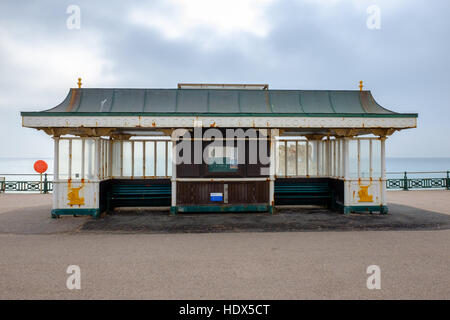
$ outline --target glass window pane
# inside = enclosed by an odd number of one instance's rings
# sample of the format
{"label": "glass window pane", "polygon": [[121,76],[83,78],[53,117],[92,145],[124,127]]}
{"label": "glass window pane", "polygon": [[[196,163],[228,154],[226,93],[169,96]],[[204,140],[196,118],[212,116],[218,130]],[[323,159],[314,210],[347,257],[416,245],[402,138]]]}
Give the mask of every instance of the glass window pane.
{"label": "glass window pane", "polygon": [[277,175],[281,176],[285,175],[285,148],[284,141],[277,141],[276,144],[277,153],[278,157],[277,162]]}
{"label": "glass window pane", "polygon": [[307,174],[306,171],[306,160],[307,162],[306,153],[306,141],[298,141],[298,160],[297,158],[298,166],[298,175],[302,175],[303,176]]}
{"label": "glass window pane", "polygon": [[69,140],[65,139],[61,139],[60,141],[59,139],[59,153],[58,157],[59,167],[59,179],[67,179],[69,178],[68,174],[69,166]]}
{"label": "glass window pane", "polygon": [[167,158],[168,166],[168,176],[172,176],[172,142],[168,142],[168,160]]}
{"label": "glass window pane", "polygon": [[335,176],[338,177],[340,176],[340,140],[336,140],[335,143]]}
{"label": "glass window pane", "polygon": [[82,140],[78,139],[73,139],[72,142],[72,159],[71,178],[74,179],[80,179],[82,178],[81,174],[82,168]]}
{"label": "glass window pane", "polygon": [[101,157],[100,161],[101,171],[101,176],[103,180],[106,174],[106,145],[104,140],[100,140],[101,144]]}
{"label": "glass window pane", "polygon": [[165,176],[165,167],[166,163],[165,150],[165,142],[163,141],[158,141],[157,143],[156,141],[156,146],[157,150],[156,151],[157,156],[156,169],[156,176]]}
{"label": "glass window pane", "polygon": [[94,175],[95,161],[95,141],[91,139],[85,139],[85,157],[84,161],[85,169],[85,179],[90,179],[90,180],[94,179],[95,173]]}
{"label": "glass window pane", "polygon": [[121,175],[120,169],[121,167],[121,142],[119,141],[113,141],[112,144],[112,175],[115,177],[120,177]]}
{"label": "glass window pane", "polygon": [[129,141],[123,141],[123,170],[122,175],[125,177],[131,177],[132,175],[132,149],[131,142]]}
{"label": "glass window pane", "polygon": [[372,177],[377,178],[381,177],[381,141],[378,139],[373,139],[372,142]]}
{"label": "glass window pane", "polygon": [[287,175],[296,175],[296,142],[294,141],[287,141]]}
{"label": "glass window pane", "polygon": [[154,163],[154,147],[155,143],[151,141],[146,141],[145,144],[145,176],[155,176]]}
{"label": "glass window pane", "polygon": [[319,155],[318,159],[319,159],[318,163],[319,167],[318,170],[318,174],[319,176],[323,176],[325,171],[325,166],[324,166],[326,154],[325,151],[325,141],[317,141],[318,145]]}
{"label": "glass window pane", "polygon": [[331,140],[330,143],[330,174],[331,176],[335,176],[335,140]]}
{"label": "glass window pane", "polygon": [[98,141],[99,147],[98,145],[99,151],[99,176],[101,180],[103,177],[103,144],[101,139]]}
{"label": "glass window pane", "polygon": [[344,157],[345,159],[344,150],[344,145],[345,141],[343,140],[341,140],[340,145],[340,176],[343,177],[344,177]]}
{"label": "glass window pane", "polygon": [[369,178],[370,176],[370,141],[368,140],[360,140],[360,177],[363,178]]}
{"label": "glass window pane", "polygon": [[109,177],[109,164],[110,154],[109,156],[110,149],[109,144],[109,140],[105,140],[104,143],[105,149],[104,156],[105,154],[104,163],[104,176],[105,178]]}
{"label": "glass window pane", "polygon": [[318,172],[317,171],[317,141],[311,141],[308,143],[309,147],[309,151],[308,149],[309,157],[309,173],[307,173],[311,176],[316,176]]}
{"label": "glass window pane", "polygon": [[358,178],[358,157],[357,140],[351,139],[353,140],[349,140],[349,177],[352,178]]}
{"label": "glass window pane", "polygon": [[336,141],[336,163],[336,174],[338,177],[342,177],[342,171],[343,173],[342,166],[343,166],[342,161],[342,139],[341,141],[340,139]]}
{"label": "glass window pane", "polygon": [[141,141],[135,141],[134,144],[134,176],[137,177],[142,177],[143,175],[143,142]]}

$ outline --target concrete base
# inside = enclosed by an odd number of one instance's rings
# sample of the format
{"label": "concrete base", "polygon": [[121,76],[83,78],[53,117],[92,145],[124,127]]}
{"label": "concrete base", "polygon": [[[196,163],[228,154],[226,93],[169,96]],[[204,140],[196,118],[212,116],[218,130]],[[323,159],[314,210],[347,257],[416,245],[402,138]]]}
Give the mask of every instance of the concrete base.
{"label": "concrete base", "polygon": [[100,209],[90,208],[92,209],[81,208],[79,209],[52,209],[51,212],[51,218],[57,218],[62,215],[84,216],[86,215],[91,216],[95,218],[99,218],[100,216]]}
{"label": "concrete base", "polygon": [[209,205],[205,206],[200,205],[192,206],[179,206],[171,208],[171,213],[175,214],[183,212],[185,213],[202,212],[266,212],[270,211],[270,206],[266,204],[262,204],[246,205],[219,205],[213,206]]}
{"label": "concrete base", "polygon": [[381,214],[388,214],[389,211],[387,206],[379,205],[359,206],[346,206],[342,205],[342,203],[337,202],[333,204],[333,208],[337,209],[340,213],[347,214],[361,212],[367,212],[371,213],[374,212],[378,212]]}

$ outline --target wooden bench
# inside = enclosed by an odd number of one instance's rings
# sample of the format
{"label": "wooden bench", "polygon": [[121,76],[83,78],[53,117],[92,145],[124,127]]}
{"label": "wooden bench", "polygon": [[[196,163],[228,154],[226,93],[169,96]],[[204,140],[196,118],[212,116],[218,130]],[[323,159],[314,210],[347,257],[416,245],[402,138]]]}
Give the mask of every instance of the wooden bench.
{"label": "wooden bench", "polygon": [[279,183],[275,182],[275,205],[286,205],[309,204],[323,204],[330,206],[333,200],[333,194],[327,182],[287,182]]}
{"label": "wooden bench", "polygon": [[152,206],[170,206],[171,200],[171,184],[147,184],[143,185],[133,184],[113,184],[107,194],[107,209],[108,211],[116,207],[129,207]]}

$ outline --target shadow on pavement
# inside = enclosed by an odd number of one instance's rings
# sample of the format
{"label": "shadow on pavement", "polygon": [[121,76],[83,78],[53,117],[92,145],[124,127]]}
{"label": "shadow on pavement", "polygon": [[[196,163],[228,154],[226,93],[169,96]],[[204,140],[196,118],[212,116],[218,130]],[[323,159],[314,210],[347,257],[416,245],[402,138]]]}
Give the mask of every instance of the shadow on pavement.
{"label": "shadow on pavement", "polygon": [[137,211],[131,210],[113,212],[102,219],[95,220],[90,218],[82,227],[80,231],[97,232],[166,233],[199,233],[222,232],[273,232],[296,231],[339,231],[362,230],[427,230],[450,229],[450,215],[441,214],[412,207],[394,204],[389,204],[390,214],[386,215],[363,213],[346,215],[320,208],[311,208],[279,209],[278,213],[274,215],[259,213],[224,213],[216,214],[206,213],[169,215],[167,211]]}

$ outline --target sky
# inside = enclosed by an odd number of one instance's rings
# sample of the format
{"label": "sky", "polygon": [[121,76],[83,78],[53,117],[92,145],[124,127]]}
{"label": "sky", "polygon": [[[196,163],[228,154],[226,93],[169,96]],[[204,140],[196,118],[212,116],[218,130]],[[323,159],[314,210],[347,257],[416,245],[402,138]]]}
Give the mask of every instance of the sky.
{"label": "sky", "polygon": [[152,88],[175,88],[178,83],[268,83],[271,89],[318,89],[357,90],[359,81],[363,80],[365,89],[370,90],[379,104],[396,112],[419,113],[418,127],[394,133],[387,141],[387,156],[392,157],[450,157],[449,121],[450,117],[450,1],[446,0],[294,0],[242,0],[88,1],[33,1],[1,0],[0,5],[0,148],[0,157],[26,157],[47,158],[52,156],[52,139],[43,132],[21,126],[20,111],[41,111],[55,106],[63,100],[71,87],[76,87],[77,77],[82,77],[83,87]]}

